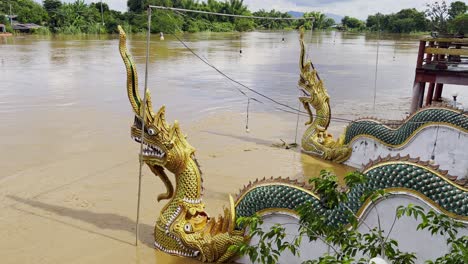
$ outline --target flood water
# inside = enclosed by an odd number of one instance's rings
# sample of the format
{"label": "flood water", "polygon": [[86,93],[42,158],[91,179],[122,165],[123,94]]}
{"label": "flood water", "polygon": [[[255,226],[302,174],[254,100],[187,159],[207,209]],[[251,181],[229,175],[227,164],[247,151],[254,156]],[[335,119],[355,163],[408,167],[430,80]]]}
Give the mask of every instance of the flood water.
{"label": "flood water", "polygon": [[[124,263],[170,263],[188,263],[181,259],[168,257],[151,249],[151,225],[158,213],[154,190],[161,187],[155,178],[147,178],[142,217],[144,253],[129,247],[132,243],[138,146],[130,140],[128,132],[133,119],[125,88],[126,73],[118,51],[118,36],[26,36],[0,38],[0,205],[5,208],[0,216],[0,236],[9,238],[7,244],[0,244],[0,255],[10,263],[65,263],[71,258],[80,260],[73,263]],[[293,142],[296,136],[296,114],[279,110],[284,108],[233,83],[197,58],[171,35],[163,42],[156,35],[151,39],[148,82],[155,108],[166,104],[168,122],[177,118],[192,144],[197,148],[204,171],[207,209],[219,210],[227,201],[227,193],[234,193],[251,179],[278,176],[306,179],[315,176],[324,168],[332,168],[340,175],[351,169],[313,159],[296,151],[271,148],[272,143],[283,141]],[[306,34],[307,50],[328,90],[334,117],[353,119],[364,116],[401,120],[409,109],[418,45],[418,36],[382,35],[379,40],[376,35],[333,32]],[[181,34],[180,38],[195,52],[233,79],[279,102],[297,109],[299,92],[297,88],[299,48],[297,31],[279,32],[213,33]],[[129,51],[134,57],[139,73],[140,87],[143,87],[146,44],[144,35],[132,35],[128,41]],[[447,86],[444,90],[444,98],[458,92],[458,102],[468,104],[468,90],[455,86]],[[245,133],[247,98],[238,89],[258,100],[250,103],[249,134]],[[330,131],[336,135],[342,132],[346,123],[332,121]],[[305,118],[300,117],[298,135],[300,140]],[[52,247],[54,253],[43,254]]]}
{"label": "flood water", "polygon": [[[130,112],[124,88],[126,75],[117,49],[118,41],[117,36],[19,36],[0,39],[0,114],[2,118],[0,125],[2,149],[9,148],[8,158],[20,159],[22,165],[2,159],[0,163],[4,169],[0,178],[10,175],[24,165],[24,155],[31,155],[46,148],[50,151],[67,151],[63,144],[73,134],[99,133],[103,128],[86,127],[86,114],[67,121],[67,115],[83,112],[126,115]],[[305,37],[309,55],[324,80],[330,96],[333,116],[352,119],[370,115],[386,119],[399,119],[404,117],[409,108],[417,52],[418,36],[382,35],[379,42],[376,35],[370,35],[335,32],[309,33]],[[287,121],[295,120],[294,114],[283,113],[278,108],[286,109],[233,83],[202,62],[169,34],[163,42],[156,35],[151,40],[149,75],[149,87],[153,94],[154,106],[167,105],[169,120],[177,118],[184,124],[221,111],[246,112],[247,97],[238,92],[239,88],[262,103],[253,101],[250,110],[256,112],[267,112],[283,117]],[[297,31],[284,32],[212,33],[185,34],[180,36],[194,51],[233,79],[277,101],[297,108],[299,92],[297,88],[299,47]],[[140,88],[144,85],[145,35],[131,36],[128,44],[137,64],[140,75]],[[468,90],[455,86],[445,86],[444,97],[450,97],[455,92],[459,94],[458,100],[463,103],[468,102]],[[332,122],[331,132],[338,133],[345,124]],[[376,70],[377,43],[379,43],[378,62]],[[375,73],[377,69],[377,82],[375,87]],[[376,104],[374,108],[374,91]]]}

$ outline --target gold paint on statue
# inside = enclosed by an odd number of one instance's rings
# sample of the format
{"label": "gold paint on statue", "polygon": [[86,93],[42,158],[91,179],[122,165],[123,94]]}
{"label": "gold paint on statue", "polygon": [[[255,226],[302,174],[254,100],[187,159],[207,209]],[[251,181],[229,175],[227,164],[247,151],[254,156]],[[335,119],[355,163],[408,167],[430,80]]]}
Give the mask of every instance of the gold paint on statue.
{"label": "gold paint on statue", "polygon": [[[311,61],[306,61],[306,56],[304,40],[304,29],[300,28],[300,43],[301,47],[300,64],[300,79],[298,83],[302,90],[307,96],[299,97],[299,98],[310,118],[306,125],[309,125],[302,138],[302,148],[304,152],[318,156],[324,159],[340,163],[346,161],[351,154],[351,148],[344,144],[344,135],[340,137],[336,142],[332,135],[327,133],[327,129],[330,123],[331,113],[329,102],[329,96],[323,82],[318,76],[317,72]],[[315,119],[311,109],[311,106],[316,110]]]}
{"label": "gold paint on statue", "polygon": [[[224,216],[217,219],[209,217],[205,210],[205,205],[202,200],[202,179],[198,164],[195,158],[195,149],[187,141],[181,131],[177,121],[171,126],[165,121],[165,106],[161,107],[157,114],[153,112],[151,97],[147,93],[147,105],[145,119],[142,159],[155,175],[161,178],[166,187],[167,192],[158,196],[158,201],[168,199],[168,203],[164,206],[156,223],[154,234],[156,247],[167,253],[180,256],[197,258],[202,261],[213,262],[225,262],[235,256],[236,252],[228,250],[229,247],[245,240],[243,231],[235,230],[235,214],[233,200],[230,196],[230,209],[225,209]],[[126,47],[126,34],[119,25],[120,38],[119,50],[127,70],[127,90],[129,100],[135,114],[135,121],[131,129],[131,136],[136,142],[141,142],[143,122],[142,118],[143,114],[141,110],[143,103],[139,95],[136,69]],[[176,183],[175,190],[165,171],[166,170],[174,174]]]}

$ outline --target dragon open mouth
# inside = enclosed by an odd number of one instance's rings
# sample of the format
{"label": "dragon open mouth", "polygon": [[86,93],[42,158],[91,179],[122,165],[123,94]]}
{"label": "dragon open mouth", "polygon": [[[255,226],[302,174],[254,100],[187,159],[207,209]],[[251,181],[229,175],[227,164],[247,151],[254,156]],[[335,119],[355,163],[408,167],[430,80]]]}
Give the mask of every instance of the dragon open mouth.
{"label": "dragon open mouth", "polygon": [[[150,144],[146,142],[143,142],[143,150],[142,154],[145,156],[155,157],[158,158],[162,158],[165,156],[165,152],[158,147]],[[139,143],[141,143],[141,138],[132,136],[132,139]]]}

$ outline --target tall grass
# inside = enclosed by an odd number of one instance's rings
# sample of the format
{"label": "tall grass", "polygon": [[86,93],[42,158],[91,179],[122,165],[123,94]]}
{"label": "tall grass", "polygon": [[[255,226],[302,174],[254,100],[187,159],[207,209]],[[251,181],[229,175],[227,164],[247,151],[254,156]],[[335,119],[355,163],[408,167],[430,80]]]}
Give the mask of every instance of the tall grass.
{"label": "tall grass", "polygon": [[51,32],[49,28],[47,27],[41,27],[37,29],[33,29],[32,32],[33,34],[42,35],[51,35]]}

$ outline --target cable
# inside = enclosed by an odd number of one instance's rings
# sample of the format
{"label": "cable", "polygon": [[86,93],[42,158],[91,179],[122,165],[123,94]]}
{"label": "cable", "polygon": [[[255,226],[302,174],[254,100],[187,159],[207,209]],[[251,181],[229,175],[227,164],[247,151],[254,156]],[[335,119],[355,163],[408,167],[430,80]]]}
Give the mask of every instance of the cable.
{"label": "cable", "polygon": [[[294,111],[298,111],[299,110],[294,108],[288,105],[280,102],[261,93],[256,91],[255,90],[232,78],[217,68],[213,65],[204,60],[195,52],[182,41],[177,35],[173,34],[172,34],[177,40],[195,56],[201,60],[210,67],[229,80],[239,85],[256,94],[270,101],[282,106],[290,109]],[[307,114],[306,112],[301,111],[302,113]]]}
{"label": "cable", "polygon": [[[203,58],[198,54],[174,33],[171,33],[182,45],[196,57],[211,68],[227,79],[234,83],[239,85],[252,92],[274,103],[286,108],[291,109],[289,110],[284,109],[277,107],[273,107],[277,110],[296,115],[299,113],[302,116],[309,117],[308,113],[300,110],[278,101],[253,89],[242,83],[232,78],[220,70],[215,66],[209,62],[206,58]],[[352,120],[344,118],[330,117],[330,120],[346,123],[352,124],[360,121]],[[264,103],[257,99],[248,96],[245,92],[238,88],[239,87],[234,86],[240,93],[249,98],[260,103]],[[418,121],[411,121],[407,123],[416,124],[423,124],[427,122]],[[385,124],[390,126],[395,125],[399,125],[402,123],[398,122],[394,123],[389,122]],[[314,118],[329,118],[323,116],[311,114]],[[368,125],[383,125],[378,123],[373,124]],[[170,15],[166,13],[169,18],[173,19]],[[315,69],[312,63],[311,66]],[[317,73],[318,78],[320,78],[318,75]]]}
{"label": "cable", "polygon": [[378,22],[378,38],[377,42],[376,59],[375,69],[374,82],[374,86],[373,105],[373,112],[375,113],[376,100],[377,94],[377,87],[378,69],[379,57],[380,39],[380,22]]}
{"label": "cable", "polygon": [[292,17],[287,18],[279,17],[268,17],[254,16],[240,15],[221,13],[205,11],[197,10],[193,10],[180,8],[176,8],[161,6],[157,6],[149,5],[149,8],[177,11],[188,12],[206,14],[222,16],[235,17],[244,18],[259,19],[280,20],[314,20],[313,16],[309,18],[301,17],[296,17],[298,18]]}

